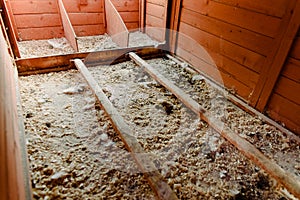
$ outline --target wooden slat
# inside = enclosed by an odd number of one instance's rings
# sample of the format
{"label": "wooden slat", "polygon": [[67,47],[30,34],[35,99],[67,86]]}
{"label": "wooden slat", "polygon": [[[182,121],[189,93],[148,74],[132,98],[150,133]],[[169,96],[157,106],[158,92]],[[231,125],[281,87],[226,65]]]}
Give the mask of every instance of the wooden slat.
{"label": "wooden slat", "polygon": [[299,136],[300,136],[300,129],[299,125],[300,121],[300,106],[291,101],[276,93],[273,93],[272,97],[268,105],[266,113],[272,118],[279,122],[283,124],[292,131]]}
{"label": "wooden slat", "polygon": [[262,73],[257,87],[255,88],[253,97],[252,98],[251,105],[255,105],[258,110],[263,111],[268,101],[274,87],[282,69],[293,42],[293,40],[297,34],[300,23],[300,1],[293,2],[293,0],[290,4],[290,8],[294,12],[289,12],[283,22],[286,23],[282,25],[282,29],[276,42],[277,44],[274,45],[274,53],[271,53],[266,61],[265,65],[266,65],[265,69]]}
{"label": "wooden slat", "polygon": [[64,32],[62,27],[42,27],[38,28],[33,28],[19,29],[19,31],[18,29],[20,38],[22,41],[31,40],[38,40],[55,38],[59,38],[64,37]]}
{"label": "wooden slat", "polygon": [[33,14],[34,15],[30,14],[26,15],[15,15],[15,18],[16,24],[19,29],[22,28],[31,28],[50,27],[59,27],[61,26],[61,22],[60,15],[58,14]]}
{"label": "wooden slat", "polygon": [[165,4],[165,0],[147,0],[147,3],[150,3],[162,6],[166,5]]}
{"label": "wooden slat", "polygon": [[138,24],[139,20],[139,12],[119,12],[119,13],[122,18],[124,22],[124,23],[133,22],[137,22]]}
{"label": "wooden slat", "polygon": [[129,32],[120,15],[110,0],[105,0],[105,11],[107,23],[107,31],[108,33],[111,37],[113,41],[121,47],[126,47],[128,46],[129,38]]}
{"label": "wooden slat", "polygon": [[295,81],[295,82],[300,84],[300,60],[296,60],[292,58],[290,58],[285,66],[282,72],[282,75],[294,81]]}
{"label": "wooden slat", "polygon": [[78,13],[82,12],[87,13],[103,13],[103,8],[102,1],[104,0],[90,0],[87,5],[80,5],[79,6],[78,1],[70,0],[63,0],[63,2],[65,6],[66,11],[69,13]]}
{"label": "wooden slat", "polygon": [[69,19],[73,26],[80,25],[90,25],[103,24],[103,13],[68,13]]}
{"label": "wooden slat", "polygon": [[95,25],[81,25],[73,26],[74,30],[76,34],[76,36],[80,37],[85,36],[90,36],[101,35],[106,33],[106,28],[105,30],[104,24],[99,24]]}
{"label": "wooden slat", "polygon": [[228,23],[253,31],[257,33],[271,37],[275,37],[280,27],[281,19],[275,17],[269,16],[251,11],[231,6],[219,3],[214,1],[200,0],[183,0],[183,7],[188,9],[199,13],[203,15],[209,16]]}
{"label": "wooden slat", "polygon": [[178,40],[178,36],[179,26],[181,18],[181,10],[182,0],[176,0],[172,1],[171,15],[170,20],[170,30],[171,30],[170,34],[170,38],[167,38],[167,43],[169,43],[170,47],[170,52],[175,53],[176,51],[177,44]]}
{"label": "wooden slat", "polygon": [[63,25],[64,29],[65,36],[66,38],[69,42],[73,49],[77,52],[79,51],[75,32],[71,23],[69,19],[68,15],[66,11],[63,3],[62,0],[58,0],[59,7]]}
{"label": "wooden slat", "polygon": [[147,15],[146,18],[146,24],[149,28],[149,26],[152,27],[157,27],[162,28],[164,25],[164,20],[161,18],[156,17],[151,15]]}
{"label": "wooden slat", "polygon": [[121,0],[123,1],[117,0],[111,0],[111,1],[118,12],[130,12],[137,11],[138,13],[139,9],[139,0]]}
{"label": "wooden slat", "polygon": [[277,17],[282,18],[285,13],[286,5],[286,0],[250,0],[252,1],[246,0],[212,0],[218,2],[219,2],[233,6],[242,8],[257,12],[264,14],[273,16]]}
{"label": "wooden slat", "polygon": [[143,172],[146,177],[148,181],[150,186],[160,199],[167,200],[173,200],[177,199],[175,194],[167,183],[165,183],[161,174],[159,173],[152,160],[150,160],[146,153],[137,140],[134,136],[132,136],[133,131],[125,122],[117,110],[112,104],[107,97],[86,67],[82,61],[78,59],[74,61],[77,68],[81,73],[89,85],[99,101],[102,107],[110,118],[114,128],[120,136],[129,152],[131,153],[141,171]]}
{"label": "wooden slat", "polygon": [[[262,35],[260,35],[246,29],[229,24],[223,21],[217,20],[209,16],[206,16],[202,14],[191,11],[187,9],[182,9],[181,21],[187,24],[195,29],[196,28],[208,33],[215,35],[223,39],[239,45],[243,47],[264,55],[268,55],[272,47],[273,43],[273,39]],[[182,29],[187,27],[183,26]],[[192,35],[190,34],[187,32],[188,35]]]}
{"label": "wooden slat", "polygon": [[139,0],[139,23],[140,21],[139,27],[141,32],[144,32],[145,22],[145,7],[146,9],[145,4],[146,6],[145,1],[147,0]]}
{"label": "wooden slat", "polygon": [[[275,92],[279,94],[284,97],[300,106],[300,83],[298,83],[290,79],[283,76],[279,78],[275,88],[274,87],[274,92]],[[280,105],[283,107],[286,107],[282,105]],[[299,74],[298,75],[299,77]]]}
{"label": "wooden slat", "polygon": [[12,9],[14,15],[36,14],[41,14],[58,13],[58,8],[57,1],[55,0],[42,0],[44,1],[38,0],[24,0],[20,1],[10,1],[10,2]]}
{"label": "wooden slat", "polygon": [[155,17],[161,18],[161,19],[165,18],[165,11],[164,6],[162,6],[154,4],[148,3],[148,2],[147,0],[146,9],[146,13],[147,15],[151,15]]}
{"label": "wooden slat", "polygon": [[300,38],[298,35],[295,39],[295,41],[294,41],[292,49],[290,54],[291,56],[292,57],[296,59],[300,60]]}
{"label": "wooden slat", "polygon": [[[269,159],[257,149],[257,148],[224,125],[220,120],[214,118],[212,114],[205,110],[203,112],[199,113],[197,109],[192,109],[195,113],[199,115],[201,119],[205,121],[214,129],[218,132],[226,139],[230,142],[246,156],[252,160],[256,164],[266,171],[268,174],[274,178],[285,187],[294,195],[299,198],[300,196],[300,182],[298,178],[293,174],[289,172],[284,170],[278,165],[274,162]],[[184,103],[187,107],[192,108],[196,108],[201,106],[193,100],[188,99],[188,101],[185,96],[186,94],[160,74],[146,62],[133,53],[130,53],[130,57],[139,65],[153,78],[165,87]]]}

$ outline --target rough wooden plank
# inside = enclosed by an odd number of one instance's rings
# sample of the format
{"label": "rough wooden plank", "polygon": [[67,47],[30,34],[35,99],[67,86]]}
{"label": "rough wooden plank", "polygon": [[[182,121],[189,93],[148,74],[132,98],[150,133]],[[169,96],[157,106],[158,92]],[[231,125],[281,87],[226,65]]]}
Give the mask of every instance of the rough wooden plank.
{"label": "rough wooden plank", "polygon": [[59,14],[29,14],[27,15],[15,15],[15,19],[17,27],[20,28],[30,28],[49,27],[53,27],[57,26],[57,27],[61,26],[61,20]]}
{"label": "rough wooden plank", "polygon": [[274,162],[269,159],[254,146],[224,125],[220,120],[216,119],[213,115],[202,108],[200,114],[198,109],[194,109],[201,107],[200,105],[193,100],[185,100],[188,95],[160,74],[146,62],[135,54],[130,52],[130,57],[139,65],[144,68],[145,71],[157,81],[176,96],[180,100],[188,107],[190,108],[212,127],[214,129],[230,142],[246,156],[263,169],[285,187],[294,195],[299,198],[300,196],[300,181],[295,175],[288,172],[284,170],[278,165]]}
{"label": "rough wooden plank", "polygon": [[89,13],[99,13],[103,12],[103,8],[102,1],[104,0],[92,0],[88,1],[88,5],[79,5],[77,2],[79,1],[69,0],[63,0],[65,7],[66,11],[69,13],[82,13],[80,12]]}
{"label": "rough wooden plank", "polygon": [[162,45],[157,48],[153,48],[151,45],[147,47],[138,47],[119,49],[115,49],[95,52],[89,53],[90,52],[61,55],[50,56],[34,58],[21,59],[17,59],[16,62],[18,69],[19,75],[28,75],[38,73],[38,72],[45,73],[53,71],[58,71],[62,68],[63,69],[69,69],[74,66],[70,60],[78,58],[81,59],[85,59],[85,64],[89,66],[94,66],[102,64],[108,64],[115,63],[121,61],[125,61],[130,59],[127,55],[128,52],[136,52],[141,56],[146,58],[149,57],[158,56],[162,54],[161,49],[165,48]]}
{"label": "rough wooden plank", "polygon": [[118,12],[132,12],[137,11],[138,13],[139,9],[139,0],[121,0],[123,1],[117,0],[111,0],[111,1]]}
{"label": "rough wooden plank", "polygon": [[109,100],[98,84],[94,79],[82,61],[78,59],[74,61],[77,68],[81,73],[86,80],[107,114],[109,116],[114,128],[118,133],[123,141],[126,147],[131,154],[135,160],[140,169],[146,177],[151,187],[160,199],[173,200],[177,199],[175,194],[167,183],[165,183],[162,176],[158,171],[153,162],[147,156],[143,149],[139,143],[136,138],[131,135],[133,131],[124,121],[124,120]]}
{"label": "rough wooden plank", "polygon": [[80,37],[85,36],[90,36],[101,35],[106,33],[106,28],[105,30],[104,24],[97,24],[95,25],[74,25],[73,27],[76,34],[76,36]]}
{"label": "rough wooden plank", "polygon": [[66,38],[70,43],[70,44],[75,51],[78,52],[78,46],[75,32],[69,18],[63,3],[62,0],[58,0],[59,7],[63,25],[64,29],[65,36]]}
{"label": "rough wooden plank", "polygon": [[24,41],[29,40],[38,40],[55,38],[59,38],[64,37],[64,34],[63,27],[59,26],[60,27],[47,27],[31,28],[19,29],[18,32],[20,39],[20,40]]}
{"label": "rough wooden plank", "polygon": [[277,43],[274,47],[275,52],[271,54],[266,61],[266,70],[263,71],[257,86],[254,91],[254,95],[252,99],[252,104],[253,106],[256,99],[256,103],[255,105],[258,110],[263,111],[265,108],[282,69],[291,47],[294,39],[296,37],[300,23],[300,1],[293,2],[293,0],[290,5],[290,9],[294,11],[290,14],[286,16],[285,23],[282,27],[282,31],[277,39],[276,43]]}
{"label": "rough wooden plank", "polygon": [[[290,79],[283,76],[281,76],[278,80],[273,92],[275,92],[279,94],[289,100],[299,105],[300,108],[300,83],[298,83]],[[283,103],[282,107],[286,107]],[[300,122],[299,120],[299,124],[300,126]]]}
{"label": "rough wooden plank", "polygon": [[108,33],[111,37],[113,41],[121,47],[126,47],[128,46],[129,38],[129,32],[120,15],[110,0],[105,0],[105,12],[107,23],[107,31]]}
{"label": "rough wooden plank", "polygon": [[13,15],[35,14],[41,14],[54,13],[58,13],[58,8],[57,1],[53,0],[42,0],[44,1],[38,0],[25,0],[23,1],[10,1],[13,13],[15,14]]}
{"label": "rough wooden plank", "polygon": [[103,13],[69,13],[68,15],[71,22],[73,26],[80,25],[92,25],[103,24]]}
{"label": "rough wooden plank", "polygon": [[294,58],[289,58],[282,72],[282,75],[300,84],[300,60],[292,59]]}

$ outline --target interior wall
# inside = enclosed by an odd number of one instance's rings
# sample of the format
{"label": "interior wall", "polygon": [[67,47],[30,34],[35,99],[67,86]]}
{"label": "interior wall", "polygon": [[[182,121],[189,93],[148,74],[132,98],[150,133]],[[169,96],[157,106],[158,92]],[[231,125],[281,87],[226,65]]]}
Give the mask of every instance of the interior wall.
{"label": "interior wall", "polygon": [[19,134],[18,119],[17,104],[15,87],[14,70],[12,62],[12,59],[9,54],[7,44],[3,35],[2,28],[1,26],[0,35],[0,49],[1,47],[0,56],[0,114],[0,164],[0,199],[16,199],[20,200],[24,199],[28,199],[29,197],[25,191],[25,177],[23,173],[23,166],[21,153],[20,148]]}
{"label": "interior wall", "polygon": [[300,73],[300,30],[299,28],[297,36],[294,40],[291,50],[281,73],[275,87],[268,104],[267,109],[267,113],[271,118],[275,119],[281,123],[294,132],[298,133],[300,136]]}
{"label": "interior wall", "polygon": [[165,30],[167,22],[167,20],[168,0],[145,0],[145,6],[146,4],[145,13],[145,19],[146,33],[151,37],[161,42],[165,41]]}
{"label": "interior wall", "polygon": [[[8,3],[10,6],[14,19],[19,40],[35,40],[42,39],[59,38],[64,36],[64,33],[58,7],[57,0],[9,0]],[[87,36],[103,34],[106,32],[104,10],[104,0],[88,0],[84,1],[76,0],[63,0],[66,9],[77,36]],[[137,29],[139,26],[139,0],[112,0],[113,3],[123,19],[128,29]]]}

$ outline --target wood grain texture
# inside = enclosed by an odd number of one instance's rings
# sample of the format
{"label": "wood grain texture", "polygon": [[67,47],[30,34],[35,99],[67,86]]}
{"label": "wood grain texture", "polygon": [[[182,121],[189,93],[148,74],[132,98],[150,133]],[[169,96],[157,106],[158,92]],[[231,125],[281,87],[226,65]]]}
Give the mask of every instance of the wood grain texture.
{"label": "wood grain texture", "polygon": [[73,49],[77,52],[78,52],[78,46],[75,32],[73,27],[70,21],[68,14],[65,9],[64,4],[62,1],[63,0],[58,0],[59,7],[60,11],[60,13],[62,20],[64,31],[66,39],[68,40]]}
{"label": "wood grain texture", "polygon": [[174,200],[178,199],[175,194],[170,187],[164,180],[162,176],[158,171],[153,162],[147,155],[147,154],[137,140],[132,134],[133,130],[127,125],[117,110],[112,104],[107,97],[86,67],[82,61],[78,59],[74,61],[77,68],[81,73],[89,85],[99,101],[102,107],[111,120],[113,127],[119,135],[124,143],[127,149],[131,154],[138,166],[145,176],[149,183],[149,184],[159,199],[166,200]]}
{"label": "wood grain texture", "polygon": [[113,41],[121,47],[126,47],[128,46],[129,38],[129,32],[123,20],[118,12],[110,0],[105,0],[105,12],[107,23],[107,32],[111,37]]}
{"label": "wood grain texture", "polygon": [[40,27],[38,28],[31,28],[21,29],[23,28],[18,29],[20,40],[26,41],[24,40],[39,40],[53,38],[59,38],[64,37],[64,32],[62,27]]}

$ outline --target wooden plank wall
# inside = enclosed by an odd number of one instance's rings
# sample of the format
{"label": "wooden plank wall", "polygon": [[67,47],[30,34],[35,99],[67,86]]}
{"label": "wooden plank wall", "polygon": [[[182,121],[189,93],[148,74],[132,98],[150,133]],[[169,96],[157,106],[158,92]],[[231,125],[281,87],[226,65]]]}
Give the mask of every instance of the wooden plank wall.
{"label": "wooden plank wall", "polygon": [[[289,5],[285,0],[219,0],[182,0],[178,41],[176,53],[192,63],[200,70],[220,83],[224,85],[246,101],[249,101],[259,79],[260,74],[278,36]],[[196,46],[197,42],[200,46]]]}
{"label": "wooden plank wall", "polygon": [[2,31],[0,31],[0,49],[1,47],[0,56],[0,114],[0,164],[0,199],[16,199],[20,200],[28,198],[26,195],[22,159],[20,147],[19,134],[18,120],[17,105],[16,95],[14,74],[14,70],[11,57],[8,52],[7,44],[4,38]]}
{"label": "wooden plank wall", "polygon": [[64,33],[58,9],[57,1],[55,0],[9,0],[16,24],[17,31],[19,36],[19,40],[32,40],[43,39],[56,38],[63,37]]}
{"label": "wooden plank wall", "polygon": [[[58,7],[57,0],[8,0],[16,23],[16,28],[20,40],[29,40],[46,39],[63,37],[64,33]],[[64,5],[68,14],[77,36],[87,36],[103,34],[106,32],[104,10],[104,0],[89,0],[85,1],[71,0],[63,0]],[[139,0],[114,0],[112,1],[122,17],[128,29],[137,29],[139,26]]]}
{"label": "wooden plank wall", "polygon": [[139,27],[139,0],[122,0],[124,1],[116,0],[111,0],[117,10],[118,11],[127,27],[128,30],[133,31],[138,29]]}
{"label": "wooden plank wall", "polygon": [[267,113],[271,118],[275,119],[281,123],[294,132],[300,135],[300,73],[300,29],[299,29],[288,58],[287,59],[283,69],[277,82],[274,90],[269,101],[267,108]]}
{"label": "wooden plank wall", "polygon": [[161,42],[165,41],[165,29],[167,25],[167,16],[168,4],[168,0],[145,0],[146,2],[146,14],[145,18],[146,24],[146,33],[151,37]]}

